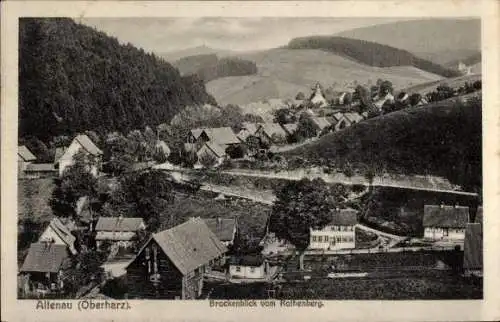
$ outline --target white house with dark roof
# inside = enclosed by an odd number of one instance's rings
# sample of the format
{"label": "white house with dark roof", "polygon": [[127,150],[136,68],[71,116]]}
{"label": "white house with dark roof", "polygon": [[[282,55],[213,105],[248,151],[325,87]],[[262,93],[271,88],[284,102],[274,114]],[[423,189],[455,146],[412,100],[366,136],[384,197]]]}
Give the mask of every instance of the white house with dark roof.
{"label": "white house with dark roof", "polygon": [[423,222],[424,232],[424,238],[437,241],[440,240],[446,240],[463,241],[465,237],[465,232],[466,226],[469,220],[469,207],[456,205],[455,206],[443,205],[424,205],[424,212]]}
{"label": "white house with dark roof", "polygon": [[222,264],[226,253],[228,249],[209,228],[202,218],[192,218],[181,224],[170,229],[155,233],[144,245],[139,251],[136,256],[126,268],[127,273],[128,299],[177,299],[182,300],[199,298],[203,287],[204,273],[210,270],[213,265]]}
{"label": "white house with dark roof", "polygon": [[256,255],[248,255],[231,257],[228,261],[229,267],[229,273],[232,278],[257,279],[263,279],[267,277],[268,271],[268,267],[266,262],[264,258],[260,253]]}
{"label": "white house with dark roof", "polygon": [[221,146],[224,150],[231,145],[241,144],[241,142],[233,131],[230,127],[223,127],[219,128],[209,128],[195,129],[191,130],[188,139],[188,143],[196,143],[200,145],[206,142],[210,142],[217,145]]}
{"label": "white house with dark roof", "polygon": [[210,218],[204,219],[206,224],[217,237],[225,246],[229,246],[233,244],[237,235],[237,218],[222,218],[218,217],[216,218]]}
{"label": "white house with dark roof", "polygon": [[55,167],[58,169],[60,177],[64,171],[67,167],[72,165],[74,161],[74,156],[80,152],[84,153],[90,157],[92,163],[89,170],[94,176],[97,176],[100,167],[101,159],[103,153],[87,135],[83,134],[76,136],[71,143],[67,148],[62,148],[56,149],[56,153],[54,163]]}
{"label": "white house with dark roof", "polygon": [[47,242],[52,243],[56,245],[63,245],[67,247],[69,251],[72,255],[76,255],[77,251],[75,248],[75,244],[76,238],[71,232],[66,225],[63,224],[59,218],[53,218],[50,222],[44,231],[40,236],[38,242]]}
{"label": "white house with dark roof", "polygon": [[145,229],[146,226],[142,218],[126,217],[118,216],[120,217],[99,217],[95,227],[96,237],[95,236],[97,247],[100,247],[104,241],[110,242],[114,245],[124,247],[131,247],[137,236],[138,232]]}
{"label": "white house with dark roof", "polygon": [[309,100],[311,103],[320,107],[324,107],[328,106],[328,103],[322,92],[321,87],[319,83],[317,83],[314,88],[313,91],[313,92]]}
{"label": "white house with dark roof", "polygon": [[353,209],[337,209],[332,212],[331,220],[325,227],[319,228],[310,227],[310,238],[309,249],[326,249],[331,250],[355,248],[355,226],[357,223],[357,211]]}

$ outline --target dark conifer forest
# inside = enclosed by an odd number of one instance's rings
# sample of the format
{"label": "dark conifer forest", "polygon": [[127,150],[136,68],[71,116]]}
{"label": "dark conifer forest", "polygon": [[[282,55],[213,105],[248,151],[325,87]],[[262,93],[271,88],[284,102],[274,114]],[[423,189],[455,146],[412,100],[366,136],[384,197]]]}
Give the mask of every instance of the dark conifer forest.
{"label": "dark conifer forest", "polygon": [[108,36],[104,33],[65,18],[55,19],[21,18],[20,22],[19,47],[19,137],[36,137],[46,142],[53,136],[62,135],[70,135],[88,130],[92,130],[102,134],[112,131],[125,132],[148,125],[153,126],[169,121],[176,113],[187,105],[216,104],[215,99],[206,92],[203,82],[196,76],[182,77],[177,69],[160,58],[130,44],[120,44],[117,39]]}

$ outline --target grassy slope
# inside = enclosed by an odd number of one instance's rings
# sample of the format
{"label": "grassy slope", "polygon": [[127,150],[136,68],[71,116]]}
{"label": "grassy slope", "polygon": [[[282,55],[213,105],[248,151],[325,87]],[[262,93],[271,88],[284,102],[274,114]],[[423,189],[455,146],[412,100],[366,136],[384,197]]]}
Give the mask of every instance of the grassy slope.
{"label": "grassy slope", "polygon": [[340,164],[346,161],[350,162],[360,169],[366,164],[375,163],[385,165],[389,172],[412,174],[431,174],[445,177],[455,184],[462,184],[466,181],[469,186],[478,187],[481,183],[482,123],[480,106],[465,106],[451,101],[429,105],[421,108],[411,108],[364,121],[342,131],[327,135],[315,142],[284,153],[285,157],[300,156],[314,163],[318,164],[322,160],[332,160]]}
{"label": "grassy slope", "polygon": [[389,79],[396,88],[400,88],[440,79],[440,76],[422,71],[410,66],[402,66],[381,68],[364,65],[343,57],[319,50],[302,50],[274,49],[250,54],[244,54],[238,57],[253,61],[258,65],[258,75],[221,78],[207,83],[207,91],[214,96],[220,104],[246,104],[272,98],[281,98],[288,99],[294,98],[299,91],[309,94],[313,85],[318,81],[327,87],[333,85],[338,90],[352,88],[355,80],[362,84],[371,81],[375,83],[378,78]]}
{"label": "grassy slope", "polygon": [[410,93],[416,93],[425,94],[436,89],[440,85],[447,85],[453,88],[457,88],[461,86],[466,82],[474,82],[482,79],[481,70],[481,63],[474,65],[474,72],[478,72],[478,74],[474,74],[445,79],[423,83],[401,89],[403,91]]}
{"label": "grassy slope", "polygon": [[24,180],[18,180],[18,220],[30,218],[36,221],[47,222],[52,218],[52,211],[50,207],[49,202],[54,185],[52,178],[42,178],[44,179]]}

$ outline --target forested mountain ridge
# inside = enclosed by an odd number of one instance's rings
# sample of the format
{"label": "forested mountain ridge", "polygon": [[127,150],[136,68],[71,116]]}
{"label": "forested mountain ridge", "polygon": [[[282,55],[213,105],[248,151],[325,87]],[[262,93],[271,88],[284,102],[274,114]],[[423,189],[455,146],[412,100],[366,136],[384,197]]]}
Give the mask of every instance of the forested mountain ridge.
{"label": "forested mountain ridge", "polygon": [[184,57],[175,62],[174,66],[178,68],[182,75],[196,75],[205,82],[224,77],[252,75],[257,73],[258,70],[255,62],[235,57],[226,57],[220,58],[215,54],[208,54],[204,55],[200,55]]}
{"label": "forested mountain ridge", "polygon": [[206,92],[203,82],[195,76],[182,77],[177,69],[160,58],[135,47],[130,44],[122,45],[115,38],[66,18],[55,19],[21,18],[19,27],[19,137],[36,136],[44,142],[57,135],[70,135],[87,130],[92,130],[102,133],[116,130],[125,132],[148,125],[153,126],[169,121],[179,111],[188,105],[208,104],[216,104],[215,99]]}
{"label": "forested mountain ridge", "polygon": [[381,67],[404,66],[413,66],[425,71],[446,77],[452,77],[459,76],[459,73],[455,71],[429,61],[417,57],[408,51],[369,41],[331,36],[314,36],[310,37],[304,37],[292,39],[285,48],[292,49],[318,49],[330,52],[350,58],[362,63],[372,66]]}

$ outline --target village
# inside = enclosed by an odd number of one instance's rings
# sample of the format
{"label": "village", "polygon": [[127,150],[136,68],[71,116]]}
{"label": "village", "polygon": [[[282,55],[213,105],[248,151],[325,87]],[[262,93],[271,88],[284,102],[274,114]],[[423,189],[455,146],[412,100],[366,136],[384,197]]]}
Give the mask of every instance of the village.
{"label": "village", "polygon": [[[463,191],[435,177],[423,185],[403,183],[392,177],[390,186],[384,178],[388,173],[378,173],[368,176],[345,175],[346,169],[334,168],[318,174],[302,165],[295,167],[303,171],[296,177],[279,176],[280,170],[291,171],[293,167],[282,153],[317,141],[326,134],[344,131],[375,117],[406,108],[420,108],[437,101],[470,99],[469,94],[480,95],[480,81],[453,88],[442,86],[428,95],[414,95],[402,91],[395,96],[390,81],[380,81],[372,93],[348,92],[326,93],[319,83],[313,85],[309,96],[299,95],[287,105],[276,111],[275,122],[243,122],[241,127],[193,128],[187,133],[180,149],[169,145],[158,133],[140,147],[144,148],[146,157],[131,159],[123,169],[125,159],[115,144],[110,150],[93,139],[94,133],[81,133],[56,149],[53,163],[39,163],[35,154],[23,145],[18,147],[18,174],[20,182],[29,187],[42,180],[57,182],[49,202],[54,213],[39,224],[38,231],[24,222],[18,235],[36,231],[28,240],[22,240],[25,248],[19,264],[19,298],[211,299],[237,298],[278,298],[371,299],[375,291],[382,298],[397,298],[399,292],[406,298],[430,298],[440,292],[472,295],[482,282],[482,207],[477,193]],[[365,220],[369,195],[385,187],[435,195],[409,210],[402,204],[393,206],[402,218],[410,211],[422,217],[417,233],[405,233]],[[286,218],[288,207],[301,207],[320,219],[312,225],[300,227]],[[199,200],[200,210],[175,212],[167,206],[183,198]],[[419,280],[441,281],[435,287],[417,291]],[[137,196],[134,206],[119,204],[133,193]],[[252,185],[225,184],[235,180],[246,180]],[[397,290],[387,288],[383,282],[392,279]],[[242,212],[264,207],[266,212],[258,210],[250,216]],[[363,108],[367,98],[374,109]],[[203,204],[216,210],[204,213]],[[303,196],[301,190],[310,191],[311,197]],[[452,292],[443,285],[454,285]],[[316,215],[318,207],[327,209]],[[325,201],[315,198],[317,192]],[[281,182],[279,189],[273,180]]]}

